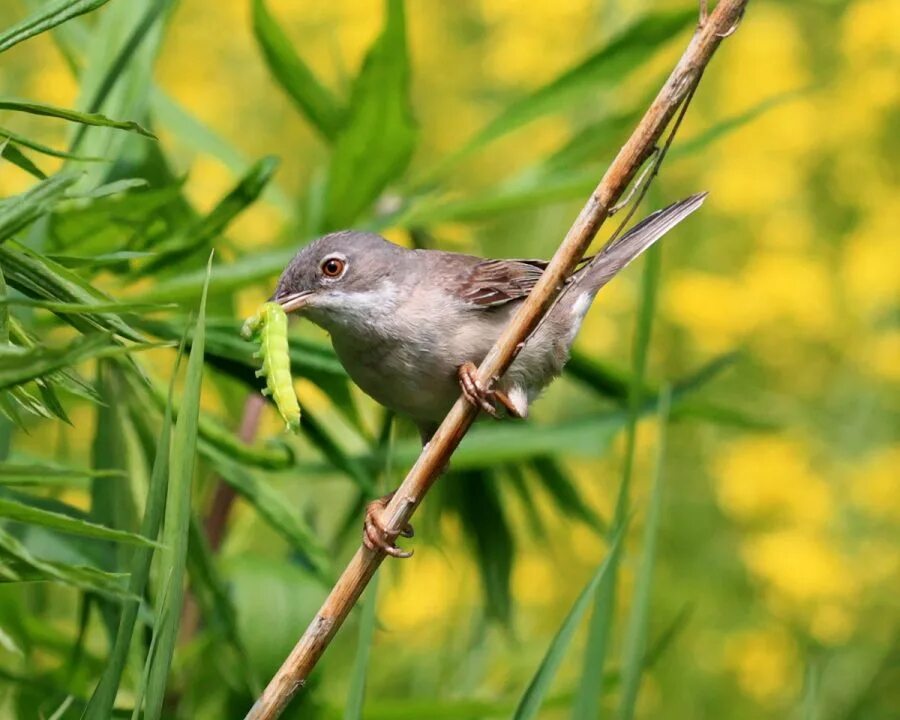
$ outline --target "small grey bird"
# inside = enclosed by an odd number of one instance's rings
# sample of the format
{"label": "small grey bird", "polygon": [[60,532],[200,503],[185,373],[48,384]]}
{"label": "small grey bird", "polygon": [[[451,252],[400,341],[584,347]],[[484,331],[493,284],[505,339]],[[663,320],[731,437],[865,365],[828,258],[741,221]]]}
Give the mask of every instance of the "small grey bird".
{"label": "small grey bird", "polygon": [[[353,381],[377,402],[412,419],[426,443],[461,393],[469,402],[493,416],[527,417],[530,402],[562,371],[584,317],[598,291],[626,265],[704,203],[706,193],[699,193],[653,213],[592,257],[575,272],[537,328],[530,335],[509,369],[491,390],[483,387],[475,378],[476,369],[524,298],[530,293],[548,263],[540,260],[492,259],[435,250],[411,250],[396,245],[373,233],[345,231],[328,234],[302,248],[281,275],[274,298],[288,312],[297,312],[329,332],[337,356]],[[398,557],[408,556],[384,532],[382,512],[391,495],[371,503],[366,512],[364,543]]]}

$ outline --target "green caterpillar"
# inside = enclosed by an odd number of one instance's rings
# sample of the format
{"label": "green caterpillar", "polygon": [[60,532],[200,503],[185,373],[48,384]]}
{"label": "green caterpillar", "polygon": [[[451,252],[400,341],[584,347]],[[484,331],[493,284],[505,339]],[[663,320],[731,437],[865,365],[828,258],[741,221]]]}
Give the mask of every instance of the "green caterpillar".
{"label": "green caterpillar", "polygon": [[280,414],[285,421],[288,429],[295,432],[299,429],[301,410],[294,389],[290,371],[290,361],[287,334],[287,316],[281,305],[275,302],[266,302],[257,313],[245,322],[241,333],[246,339],[257,338],[261,349],[253,356],[262,359],[262,368],[256,372],[257,377],[265,377],[267,386],[263,393],[272,397]]}

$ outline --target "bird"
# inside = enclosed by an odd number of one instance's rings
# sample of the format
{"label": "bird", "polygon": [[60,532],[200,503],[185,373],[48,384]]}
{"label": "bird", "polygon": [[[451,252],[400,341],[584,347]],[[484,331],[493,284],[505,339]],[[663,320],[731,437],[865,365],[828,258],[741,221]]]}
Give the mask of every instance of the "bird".
{"label": "bird", "polygon": [[[476,369],[549,264],[535,259],[488,259],[472,255],[431,249],[407,249],[371,232],[347,230],[326,234],[301,248],[280,275],[273,298],[286,312],[304,317],[329,332],[335,353],[351,379],[379,404],[413,420],[425,445],[461,393],[477,409],[495,417],[525,418],[540,392],[562,372],[585,316],[599,290],[634,259],[702,205],[707,195],[702,191],[652,213],[583,262],[563,286],[549,310],[528,337],[505,374],[489,389],[477,380]],[[384,511],[392,493],[367,505],[363,535],[364,545],[396,557],[409,557],[385,531]],[[400,535],[412,536],[412,528],[407,526]]]}

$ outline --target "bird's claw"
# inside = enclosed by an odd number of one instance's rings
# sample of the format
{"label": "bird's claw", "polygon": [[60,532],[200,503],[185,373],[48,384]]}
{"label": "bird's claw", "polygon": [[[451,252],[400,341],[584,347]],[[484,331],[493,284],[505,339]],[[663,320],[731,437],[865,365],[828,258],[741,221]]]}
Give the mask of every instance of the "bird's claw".
{"label": "bird's claw", "polygon": [[467,362],[459,367],[458,374],[460,386],[467,401],[477,409],[481,409],[493,417],[499,417],[498,412],[493,402],[494,398],[494,392],[486,388],[477,378],[477,367],[471,362]]}
{"label": "bird's claw", "polygon": [[[396,536],[387,531],[384,515],[386,508],[394,493],[390,493],[369,503],[366,507],[363,536],[363,544],[371,551],[381,551],[395,558],[407,558],[413,555],[413,551],[405,551],[395,545]],[[408,524],[399,532],[399,536],[410,538],[414,536],[414,531],[412,525]]]}
{"label": "bird's claw", "polygon": [[477,367],[471,362],[467,362],[460,366],[458,372],[460,385],[466,400],[476,408],[483,410],[494,418],[501,418],[498,409],[498,404],[503,407],[509,417],[522,418],[523,414],[515,405],[506,393],[498,389],[487,389],[477,378]]}

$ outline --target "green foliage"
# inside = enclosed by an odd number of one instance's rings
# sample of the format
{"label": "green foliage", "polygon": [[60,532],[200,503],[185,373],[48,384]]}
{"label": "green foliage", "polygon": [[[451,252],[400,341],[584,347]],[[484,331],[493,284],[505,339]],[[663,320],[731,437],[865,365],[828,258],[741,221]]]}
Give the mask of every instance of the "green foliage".
{"label": "green foliage", "polygon": [[407,48],[405,12],[403,0],[385,0],[386,16],[383,30],[370,49],[353,87],[346,116],[335,139],[325,192],[322,229],[337,229],[353,224],[364,210],[369,209],[389,183],[399,177],[410,161],[416,140],[416,130],[409,99],[410,68]]}
{"label": "green foliage", "polygon": [[309,122],[329,141],[334,141],[339,132],[343,113],[337,101],[330,92],[316,77],[294,48],[291,42],[267,9],[263,0],[253,0],[253,30],[271,72]]}
{"label": "green foliage", "polygon": [[157,620],[154,626],[153,650],[147,658],[147,680],[144,716],[150,720],[156,720],[161,716],[170,668],[174,654],[182,607],[191,517],[191,502],[200,409],[200,395],[203,376],[204,340],[207,296],[205,288],[200,303],[199,315],[192,339],[190,355],[187,363],[184,396],[173,434],[170,475],[168,484],[162,532],[163,549],[160,555],[160,564],[166,574],[165,584],[161,585],[157,597]]}

